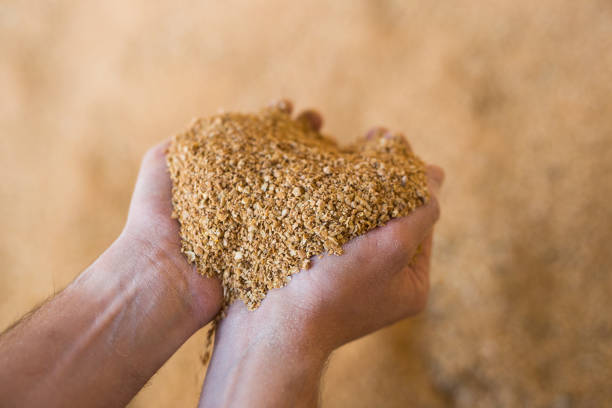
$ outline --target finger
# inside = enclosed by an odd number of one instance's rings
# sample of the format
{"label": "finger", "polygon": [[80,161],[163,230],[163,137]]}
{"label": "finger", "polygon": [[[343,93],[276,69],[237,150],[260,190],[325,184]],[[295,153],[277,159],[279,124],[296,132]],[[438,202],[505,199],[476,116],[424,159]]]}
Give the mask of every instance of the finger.
{"label": "finger", "polygon": [[401,139],[406,142],[408,141],[402,133],[398,133],[394,134],[385,127],[372,127],[365,135],[365,140],[371,140],[379,138],[392,139]]}
{"label": "finger", "polygon": [[149,206],[151,210],[161,210],[169,215],[171,213],[172,183],[168,171],[166,161],[166,153],[169,143],[167,140],[149,149],[145,155],[142,161],[132,199],[131,208],[139,206],[142,210]]}
{"label": "finger", "polygon": [[380,230],[385,232],[381,236],[379,245],[386,247],[397,248],[403,257],[411,259],[419,244],[424,240],[439,218],[440,211],[437,199],[433,194],[424,206],[419,207],[407,216],[392,220]]}
{"label": "finger", "polygon": [[[352,247],[375,248],[377,252],[392,262],[398,262],[405,266],[412,259],[419,244],[423,242],[439,218],[440,210],[436,193],[432,193],[427,203],[421,206],[405,217],[393,219],[385,225],[374,230],[355,240],[347,245],[347,253]],[[427,168],[427,175],[431,188],[439,190],[444,175],[435,165]]]}
{"label": "finger", "polygon": [[414,248],[425,239],[426,235],[433,227],[440,217],[440,209],[437,197],[444,180],[444,172],[440,167],[433,165],[428,165],[426,171],[428,187],[431,193],[428,202],[424,205],[418,208],[412,213],[405,217],[399,218],[397,223],[392,227],[398,229],[398,232],[405,236],[404,244],[409,248]]}
{"label": "finger", "polygon": [[373,127],[365,134],[365,141],[366,145],[374,146],[375,149],[388,153],[389,141],[397,146],[403,146],[408,151],[412,151],[412,147],[408,140],[403,133],[393,133],[384,127]]}
{"label": "finger", "polygon": [[445,174],[442,168],[438,166],[434,165],[427,165],[426,169],[427,179],[428,188],[432,194],[437,196],[445,178]]}
{"label": "finger", "polygon": [[394,247],[398,248],[403,255],[411,258],[416,250],[419,244],[424,241],[426,237],[440,217],[440,209],[437,197],[444,179],[444,174],[441,168],[431,165],[427,167],[427,174],[428,186],[431,192],[428,202],[424,205],[419,207],[407,216],[392,220],[384,227],[385,233],[381,242],[382,246]]}
{"label": "finger", "polygon": [[372,140],[381,136],[388,133],[388,129],[384,127],[380,126],[378,126],[372,128],[366,132],[365,136],[364,136],[366,140]]}
{"label": "finger", "polygon": [[321,115],[317,111],[313,110],[305,110],[298,115],[297,120],[303,121],[308,124],[310,128],[316,131],[320,130],[323,124],[323,119]]}

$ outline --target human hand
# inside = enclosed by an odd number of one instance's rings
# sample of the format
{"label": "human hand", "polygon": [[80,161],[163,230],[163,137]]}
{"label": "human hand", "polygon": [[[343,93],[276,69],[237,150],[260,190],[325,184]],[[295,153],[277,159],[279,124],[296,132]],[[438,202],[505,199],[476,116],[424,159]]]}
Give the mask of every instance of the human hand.
{"label": "human hand", "polygon": [[[190,318],[195,318],[199,326],[203,326],[211,320],[220,309],[222,300],[222,289],[219,279],[201,276],[180,251],[181,246],[178,221],[172,218],[172,183],[166,166],[165,153],[169,143],[165,141],[148,150],[143,159],[130,206],[128,220],[119,240],[132,248],[139,255],[150,259],[161,283],[171,286],[173,292],[183,301]],[[164,265],[160,271],[159,265]]]}
{"label": "human hand", "polygon": [[[429,287],[429,269],[434,225],[439,217],[438,192],[444,177],[443,171],[437,166],[427,166],[427,173],[430,196],[429,202],[406,217],[396,219],[347,243],[342,256],[328,255],[313,260],[311,269],[294,274],[286,287],[269,291],[259,308],[250,312],[241,301],[233,303],[217,329],[214,352],[202,394],[201,406],[217,406],[226,403],[238,405],[248,402],[250,406],[311,406],[316,404],[318,382],[325,362],[333,350],[346,343],[421,311],[426,305]],[[303,115],[317,130],[323,121],[313,111]],[[379,129],[368,135],[381,134]]]}
{"label": "human hand", "polygon": [[286,287],[270,291],[258,310],[249,312],[241,301],[230,306],[226,319],[221,323],[220,332],[224,325],[239,328],[236,332],[257,333],[259,337],[271,336],[279,343],[291,344],[298,349],[316,348],[321,355],[326,355],[339,346],[421,311],[426,305],[429,287],[429,265],[432,248],[433,228],[439,216],[437,194],[444,177],[441,168],[428,165],[427,171],[430,201],[406,217],[392,220],[386,225],[354,239],[344,246],[343,256],[327,255],[320,259],[314,259],[312,267],[293,276],[291,281]]}
{"label": "human hand", "polygon": [[133,196],[126,226],[117,240],[108,248],[66,288],[0,335],[0,406],[37,406],[125,406],[150,378],[190,336],[215,316],[221,305],[222,293],[219,280],[201,277],[181,254],[178,222],[171,218],[171,181],[166,169],[165,156],[166,143],[149,150],[144,158]]}

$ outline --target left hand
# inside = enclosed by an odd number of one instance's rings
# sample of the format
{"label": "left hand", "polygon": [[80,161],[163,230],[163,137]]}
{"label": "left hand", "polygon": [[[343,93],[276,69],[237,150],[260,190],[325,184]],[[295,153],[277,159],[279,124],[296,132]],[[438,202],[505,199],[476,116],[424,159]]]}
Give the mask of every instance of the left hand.
{"label": "left hand", "polygon": [[191,311],[202,326],[212,320],[221,307],[222,291],[220,282],[217,278],[204,277],[198,274],[194,265],[190,265],[180,250],[181,246],[178,221],[171,218],[172,208],[172,183],[167,168],[165,156],[169,142],[166,141],[155,146],[146,153],[143,159],[130,206],[128,219],[121,237],[136,247],[135,251],[148,257],[155,263],[161,258],[166,266],[161,279],[168,279],[170,284],[174,286],[176,294],[184,299]]}

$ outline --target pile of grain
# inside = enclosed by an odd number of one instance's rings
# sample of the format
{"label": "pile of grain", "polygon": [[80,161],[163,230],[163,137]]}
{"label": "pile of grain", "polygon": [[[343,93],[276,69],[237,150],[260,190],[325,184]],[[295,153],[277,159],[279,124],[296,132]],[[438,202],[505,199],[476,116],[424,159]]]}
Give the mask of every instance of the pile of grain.
{"label": "pile of grain", "polygon": [[348,149],[340,149],[335,142],[314,130],[306,120],[292,118],[282,104],[254,114],[227,113],[195,121],[189,130],[174,137],[168,152],[167,161],[173,183],[173,216],[179,219],[183,252],[191,263],[195,263],[201,274],[218,277],[223,283],[225,305],[241,298],[250,310],[257,308],[269,289],[283,287],[297,271],[310,268],[310,257],[326,253],[342,255],[342,246],[351,239],[388,222],[391,218],[405,216],[428,200],[424,163],[413,154],[407,141],[402,136],[379,133]]}

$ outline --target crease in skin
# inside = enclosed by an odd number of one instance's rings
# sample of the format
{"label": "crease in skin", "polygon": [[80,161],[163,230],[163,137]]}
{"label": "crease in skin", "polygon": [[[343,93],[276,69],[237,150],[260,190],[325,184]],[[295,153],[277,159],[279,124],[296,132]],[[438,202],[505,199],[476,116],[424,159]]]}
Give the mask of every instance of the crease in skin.
{"label": "crease in skin", "polygon": [[[126,313],[124,309],[126,300],[135,296],[135,290],[130,292],[122,291],[119,296],[110,296],[104,297],[101,301],[111,299],[109,306],[105,308],[103,313],[95,317],[87,327],[85,331],[76,339],[72,346],[66,349],[56,360],[50,375],[55,378],[69,378],[68,373],[63,373],[71,367],[71,362],[78,360],[84,355],[88,354],[88,349],[93,348],[93,344],[102,341],[106,341],[104,334],[108,327],[112,325],[118,317],[120,321],[124,319],[120,317]],[[109,347],[109,351],[113,349]]]}
{"label": "crease in skin", "polygon": [[[137,237],[131,238],[139,241],[147,250],[143,251],[143,256],[145,257],[150,268],[148,269],[155,271],[157,279],[160,274],[166,280],[174,298],[179,299],[182,305],[187,312],[192,313],[193,309],[193,302],[196,296],[186,290],[190,287],[186,276],[180,273],[174,274],[172,278],[168,278],[159,267],[160,263],[157,259],[162,259],[169,263],[176,271],[180,271],[186,267],[177,263],[179,260],[174,257],[162,246],[156,245],[150,240]],[[189,272],[195,271],[193,267],[188,266]],[[157,257],[150,254],[157,253],[161,256]],[[184,296],[187,292],[190,296]],[[177,287],[181,284],[181,288]]]}
{"label": "crease in skin", "polygon": [[[87,304],[93,299],[102,304],[110,302],[94,319],[89,321],[85,329],[76,340],[56,361],[51,372],[56,378],[61,378],[62,373],[72,362],[87,354],[89,349],[95,349],[94,343],[104,342],[109,354],[116,354],[124,358],[123,362],[131,372],[133,377],[145,379],[148,377],[125,357],[129,356],[129,350],[133,348],[133,341],[156,308],[161,295],[152,279],[144,279],[140,276],[131,276],[127,279],[96,279],[95,271],[87,271],[94,272],[92,276],[83,277],[79,282],[86,294],[83,298],[83,303]],[[129,327],[133,337],[125,337],[124,327]],[[127,269],[135,269],[137,265],[130,265]],[[153,263],[149,258],[146,262]]]}
{"label": "crease in skin", "polygon": [[[97,338],[95,335],[103,332],[107,325],[114,322],[117,323],[121,321],[120,317],[129,311],[129,306],[133,304],[135,298],[137,297],[139,288],[135,277],[130,277],[129,279],[116,281],[111,279],[107,280],[96,279],[94,286],[90,291],[93,292],[91,296],[95,296],[95,299],[99,299],[99,303],[104,303],[110,300],[110,303],[104,309],[103,313],[99,315],[93,320],[93,324],[85,334],[85,338]],[[91,299],[84,299],[85,304]],[[100,296],[101,293],[105,295]]]}

